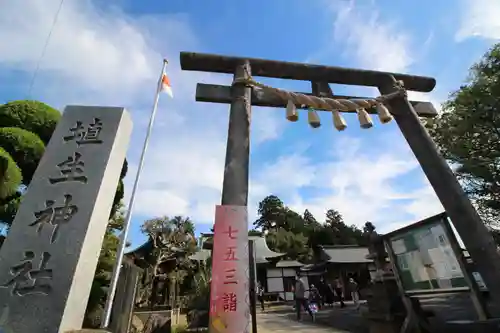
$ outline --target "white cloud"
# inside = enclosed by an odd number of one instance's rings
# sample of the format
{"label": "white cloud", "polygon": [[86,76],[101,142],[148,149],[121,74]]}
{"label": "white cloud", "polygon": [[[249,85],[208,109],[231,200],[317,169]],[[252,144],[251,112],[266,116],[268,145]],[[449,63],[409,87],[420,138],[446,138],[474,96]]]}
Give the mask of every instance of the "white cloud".
{"label": "white cloud", "polygon": [[481,38],[491,40],[500,40],[500,2],[496,0],[462,0],[460,26],[455,36],[455,41],[460,42],[469,38]]}
{"label": "white cloud", "polygon": [[[383,231],[425,218],[432,212],[441,212],[442,208],[425,177],[415,185],[422,187],[413,191],[396,190],[397,182],[408,176],[409,172],[419,168],[417,161],[397,128],[389,126],[386,132],[380,134],[377,151],[373,151],[374,143],[361,137],[356,138],[344,137],[335,148],[338,152],[334,162],[325,163],[317,168],[317,178],[312,183],[323,184],[323,195],[307,198],[293,194],[293,206],[300,210],[307,208],[319,216],[324,216],[325,210],[329,208],[338,209],[343,215],[346,222],[360,226],[367,220],[375,222]],[[340,44],[347,56],[354,60],[357,67],[394,72],[408,72],[418,59],[411,56],[419,53],[412,49],[412,38],[398,23],[389,17],[382,17],[374,2],[360,4],[353,1],[328,2],[328,6],[335,18],[332,36],[336,43],[335,48],[328,53],[337,52]],[[409,98],[414,100],[429,101],[440,111],[441,100],[432,94],[415,92],[409,92]],[[430,44],[431,34],[424,44]]]}
{"label": "white cloud", "polygon": [[340,3],[331,3],[330,6],[335,16],[334,27],[334,37],[337,41],[345,44],[348,54],[355,57],[359,64],[368,69],[399,72],[404,72],[409,66],[413,64],[414,60],[411,56],[410,47],[410,36],[399,28],[395,22],[386,18],[382,19],[378,10],[375,4],[365,5],[355,5],[353,1],[343,1]]}
{"label": "white cloud", "polygon": [[[34,97],[58,106],[77,103],[126,106],[133,114],[135,127],[129,156],[130,168],[126,187],[129,195],[157,78],[163,56],[170,59],[169,71],[176,99],[161,98],[159,113],[138,194],[135,213],[146,216],[184,214],[201,223],[212,223],[215,205],[220,203],[229,107],[225,105],[194,103],[194,94],[197,82],[228,83],[231,77],[181,71],[177,59],[181,50],[200,51],[203,46],[192,29],[188,17],[183,15],[153,15],[132,17],[116,8],[96,8],[92,1],[65,2],[35,85]],[[292,207],[302,210],[306,207],[316,214],[323,214],[325,209],[335,208],[341,211],[348,223],[362,223],[366,220],[392,222],[407,213],[420,217],[416,194],[406,194],[395,190],[390,183],[417,167],[407,147],[403,150],[394,147],[402,138],[393,139],[388,133],[382,137],[384,154],[374,155],[369,152],[371,142],[362,138],[353,140],[343,134],[334,153],[328,155],[331,160],[317,161],[308,155],[307,144],[293,154],[278,157],[256,172],[250,184],[249,212],[252,220],[258,200],[273,192],[283,197]],[[58,4],[57,0],[38,1],[27,0],[22,2],[13,2],[0,11],[0,75],[12,71],[23,71],[29,78],[36,63]],[[383,25],[376,14],[371,14],[359,24],[361,15],[352,6],[339,12],[336,23],[338,37],[345,37],[358,61],[369,69],[402,70],[413,64],[408,48],[409,39],[393,31],[392,25]],[[252,114],[252,153],[262,142],[278,138],[283,132],[282,113],[258,109]],[[310,186],[319,190],[317,195],[303,197],[299,191]],[[400,200],[413,200],[413,206],[400,205]]]}
{"label": "white cloud", "polygon": [[[180,51],[196,51],[203,47],[190,25],[189,17],[184,15],[155,15],[132,16],[115,7],[98,8],[95,1],[65,1],[41,66],[35,85],[33,97],[59,107],[69,104],[118,105],[125,106],[133,113],[134,129],[129,157],[130,168],[126,183],[127,198],[129,197],[158,76],[160,72],[162,57],[170,59],[168,70],[175,96],[174,100],[161,96],[158,115],[139,188],[134,213],[147,216],[185,214],[202,223],[210,223],[214,215],[214,206],[220,202],[229,106],[194,102],[196,82],[230,83],[230,76],[181,71],[178,60]],[[13,2],[0,10],[0,75],[7,75],[17,70],[25,74],[28,82],[33,72],[60,1],[56,0],[39,1],[28,0],[21,2]],[[276,138],[281,132],[281,122],[276,121],[279,115],[259,109],[253,116],[252,134],[254,149],[259,143]]]}
{"label": "white cloud", "polygon": [[[324,191],[325,195],[303,199],[296,196],[291,205],[301,210],[307,208],[317,216],[323,218],[326,209],[333,208],[339,210],[348,224],[354,224],[361,226],[367,221],[372,221],[381,227],[407,219],[409,215],[415,221],[428,215],[429,208],[419,209],[437,200],[435,195],[427,193],[430,187],[425,181],[416,184],[425,184],[423,188],[417,191],[408,191],[398,186],[397,182],[406,177],[419,167],[409,148],[403,144],[401,138],[396,138],[391,134],[381,134],[381,138],[376,143],[364,141],[364,145],[350,152],[352,153],[337,160],[319,165],[313,183]],[[335,147],[349,144],[350,139],[346,138]],[[377,145],[377,149],[373,153],[373,145]],[[424,191],[426,196],[421,196]]]}

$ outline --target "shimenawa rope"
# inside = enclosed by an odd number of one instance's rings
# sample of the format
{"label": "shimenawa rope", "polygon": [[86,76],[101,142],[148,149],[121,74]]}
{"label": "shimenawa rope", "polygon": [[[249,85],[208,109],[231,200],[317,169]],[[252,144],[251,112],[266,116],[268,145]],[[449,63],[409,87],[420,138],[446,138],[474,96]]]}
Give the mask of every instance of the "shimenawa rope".
{"label": "shimenawa rope", "polygon": [[296,105],[306,106],[311,108],[335,111],[355,111],[361,109],[371,108],[378,105],[383,104],[389,100],[401,96],[406,96],[406,92],[401,81],[396,84],[397,91],[371,99],[337,99],[308,95],[292,92],[277,88],[271,87],[256,81],[250,76],[248,78],[236,79],[233,81],[232,85],[239,84],[243,84],[272,92],[283,100],[285,105],[289,101],[291,101]]}

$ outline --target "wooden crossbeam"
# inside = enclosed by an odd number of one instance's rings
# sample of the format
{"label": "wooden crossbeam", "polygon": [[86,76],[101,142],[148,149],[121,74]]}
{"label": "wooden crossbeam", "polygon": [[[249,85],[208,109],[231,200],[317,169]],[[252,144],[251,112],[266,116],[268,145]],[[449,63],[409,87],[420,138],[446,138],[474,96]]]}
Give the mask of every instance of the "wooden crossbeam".
{"label": "wooden crossbeam", "polygon": [[[198,83],[196,91],[196,101],[203,102],[208,102],[230,104],[232,100],[231,93],[231,86]],[[253,106],[285,108],[286,104],[281,98],[270,92],[263,90],[252,89],[251,101]],[[438,114],[435,108],[430,102],[416,101],[410,101],[419,116],[429,118],[434,117]],[[334,95],[333,99],[368,99],[368,97],[358,97]],[[376,109],[367,109],[368,113],[376,114]],[[308,95],[314,95],[310,93],[302,93]],[[356,111],[348,111],[353,113]]]}
{"label": "wooden crossbeam", "polygon": [[235,68],[245,60],[249,61],[253,76],[323,82],[351,85],[370,86],[377,87],[384,83],[388,76],[393,76],[398,80],[402,80],[406,89],[410,91],[429,92],[433,90],[436,84],[435,78],[430,77],[418,76],[398,73],[394,73],[338,67],[289,62],[260,59],[187,52],[181,52],[180,57],[181,69],[186,70],[234,74]]}

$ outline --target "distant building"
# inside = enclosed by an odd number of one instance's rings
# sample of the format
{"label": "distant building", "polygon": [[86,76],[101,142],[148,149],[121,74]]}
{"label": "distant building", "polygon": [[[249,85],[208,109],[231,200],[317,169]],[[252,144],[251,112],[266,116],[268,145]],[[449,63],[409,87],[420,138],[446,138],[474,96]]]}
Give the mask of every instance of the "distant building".
{"label": "distant building", "polygon": [[300,268],[301,274],[307,276],[307,289],[312,284],[319,285],[322,278],[326,283],[332,283],[337,277],[341,280],[343,287],[343,294],[346,299],[350,299],[350,293],[348,287],[348,281],[352,276],[358,283],[360,288],[364,288],[370,280],[370,271],[374,269],[373,261],[365,258],[369,253],[368,248],[355,245],[348,245],[330,246],[325,245],[317,247],[314,251],[314,263],[306,265]]}
{"label": "distant building", "polygon": [[[298,261],[285,259],[286,254],[270,250],[264,236],[249,236],[249,239],[255,241],[256,271],[257,281],[261,283],[268,297],[286,301],[292,301],[294,284],[298,271],[305,277],[307,291],[311,284],[318,284],[322,278],[328,282],[332,282],[335,278],[339,277],[345,286],[343,294],[349,298],[350,294],[347,289],[349,277],[353,277],[359,282],[360,286],[366,285],[370,279],[370,271],[374,263],[365,257],[369,254],[367,247],[360,247],[355,245],[343,246],[321,246],[315,249],[314,263],[306,265]],[[198,245],[203,248],[189,258],[202,261],[209,259],[212,251],[206,248],[212,248],[211,240],[212,234],[205,234],[205,240]]]}

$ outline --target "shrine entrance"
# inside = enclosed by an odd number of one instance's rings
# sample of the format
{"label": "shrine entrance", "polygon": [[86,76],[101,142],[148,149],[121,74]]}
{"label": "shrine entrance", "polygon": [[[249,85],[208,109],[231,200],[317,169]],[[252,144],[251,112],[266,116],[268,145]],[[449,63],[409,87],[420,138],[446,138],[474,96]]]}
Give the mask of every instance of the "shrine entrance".
{"label": "shrine entrance", "polygon": [[[433,117],[438,114],[430,102],[408,101],[406,91],[429,92],[435,88],[435,78],[403,74],[257,59],[185,52],[181,52],[180,61],[182,70],[234,74],[232,86],[226,86],[198,83],[196,91],[196,101],[230,104],[229,121],[221,206],[233,207],[241,216],[241,207],[246,209],[248,197],[251,106],[277,107],[286,109],[286,118],[290,121],[298,121],[298,109],[306,109],[309,124],[314,128],[321,126],[317,111],[332,113],[334,126],[341,131],[348,126],[340,114],[344,112],[356,113],[361,127],[367,129],[374,126],[369,114],[377,114],[382,124],[395,120],[469,252],[490,291],[492,300],[496,305],[500,302],[500,260],[492,238],[447,163],[438,151],[433,141],[420,121],[419,117]],[[261,84],[252,76],[311,81],[312,93],[291,92]],[[378,88],[381,96],[374,98],[334,95],[328,83],[351,85],[370,86]],[[255,277],[250,273],[250,279],[244,282],[250,286],[245,295],[235,295],[245,297],[250,293],[250,311],[252,319],[252,332],[256,333],[255,296]],[[212,297],[216,297],[219,284],[214,274],[212,286]],[[211,330],[221,323],[212,319],[215,312],[211,312]],[[245,243],[249,240],[244,237],[237,240]],[[250,320],[246,312],[244,320]],[[216,216],[215,232],[218,223]]]}

